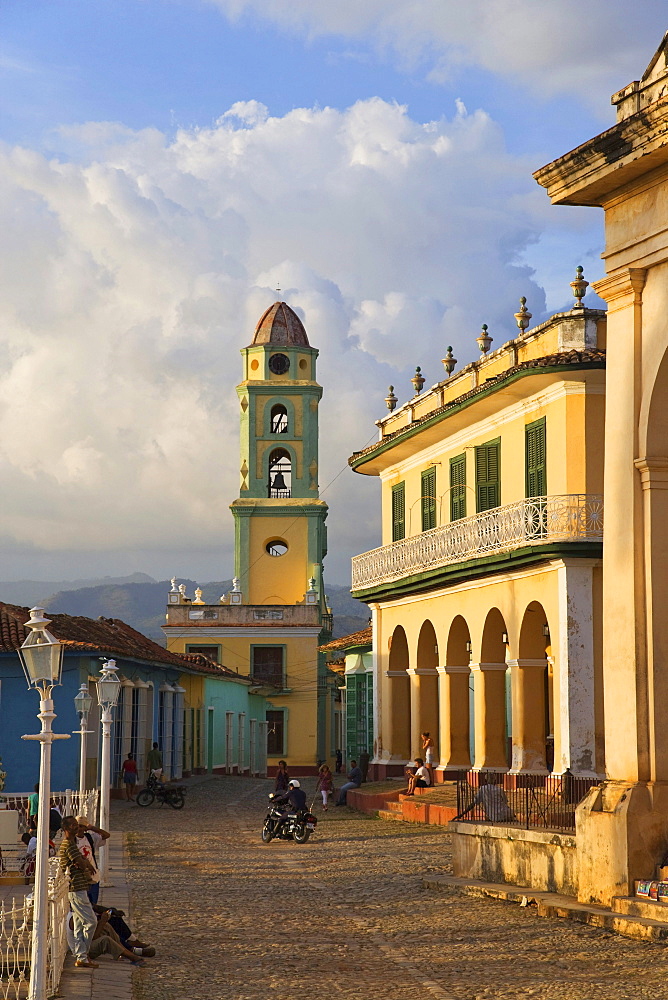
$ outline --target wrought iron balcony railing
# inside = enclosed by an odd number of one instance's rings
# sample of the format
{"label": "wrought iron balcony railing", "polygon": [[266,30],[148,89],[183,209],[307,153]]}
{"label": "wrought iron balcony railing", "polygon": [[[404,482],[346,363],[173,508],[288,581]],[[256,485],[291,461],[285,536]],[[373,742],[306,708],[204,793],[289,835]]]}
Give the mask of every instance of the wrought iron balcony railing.
{"label": "wrought iron balcony railing", "polygon": [[434,569],[522,547],[567,542],[595,542],[603,539],[603,496],[596,494],[570,494],[524,499],[516,503],[496,508],[428,530],[356,556],[352,561],[352,591],[360,590]]}

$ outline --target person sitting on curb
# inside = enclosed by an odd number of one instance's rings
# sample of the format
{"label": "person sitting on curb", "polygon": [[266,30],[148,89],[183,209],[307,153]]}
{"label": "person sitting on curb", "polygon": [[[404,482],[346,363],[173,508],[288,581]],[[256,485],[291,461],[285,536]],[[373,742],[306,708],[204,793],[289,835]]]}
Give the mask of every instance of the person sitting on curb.
{"label": "person sitting on curb", "polygon": [[114,940],[118,940],[121,945],[134,953],[143,957],[155,957],[155,948],[139,940],[133,933],[124,919],[125,911],[112,907],[106,907],[100,904],[95,904],[93,908],[98,917],[98,922],[103,915],[107,914],[107,922],[104,929]]}
{"label": "person sitting on curb", "polygon": [[347,804],[347,792],[352,789],[360,787],[362,780],[362,772],[355,760],[351,760],[351,768],[347,775],[348,782],[341,786],[337,800],[336,806],[343,806]]}
{"label": "person sitting on curb", "polygon": [[[97,963],[91,962],[90,959],[97,959],[104,954],[108,954],[115,959],[125,959],[129,961],[136,967],[142,967],[146,964],[141,957],[124,947],[118,940],[114,940],[113,931],[109,935],[110,928],[105,928],[108,918],[104,913],[98,922],[93,939],[90,944],[88,953],[90,965],[94,967],[98,967]],[[74,931],[74,915],[71,910],[66,917],[66,932],[68,945],[72,953],[76,955],[76,943]]]}
{"label": "person sitting on curb", "polygon": [[422,788],[432,786],[431,778],[429,770],[424,765],[424,760],[420,757],[416,757],[416,769],[413,771],[407,768],[406,775],[408,778],[408,788],[406,794],[410,796],[414,795],[416,786]]}

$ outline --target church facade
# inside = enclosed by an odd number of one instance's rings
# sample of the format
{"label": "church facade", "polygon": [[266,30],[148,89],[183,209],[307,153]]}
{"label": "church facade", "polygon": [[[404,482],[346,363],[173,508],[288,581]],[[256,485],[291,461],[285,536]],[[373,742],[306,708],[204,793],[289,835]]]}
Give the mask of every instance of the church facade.
{"label": "church facade", "polygon": [[245,676],[269,699],[267,714],[267,756],[270,769],[284,757],[293,773],[316,773],[318,762],[329,755],[335,691],[318,646],[331,637],[331,616],[325,601],[322,568],[327,546],[326,529],[327,506],[318,496],[318,409],[323,390],[316,380],[317,350],[310,345],[302,321],[285,302],[276,302],[260,317],[250,345],[242,349],[243,379],[238,386],[241,438],[239,497],[230,504],[235,524],[235,576],[232,590],[215,605],[207,605],[197,595],[192,603],[177,591],[170,594],[165,631],[172,651],[197,651]]}

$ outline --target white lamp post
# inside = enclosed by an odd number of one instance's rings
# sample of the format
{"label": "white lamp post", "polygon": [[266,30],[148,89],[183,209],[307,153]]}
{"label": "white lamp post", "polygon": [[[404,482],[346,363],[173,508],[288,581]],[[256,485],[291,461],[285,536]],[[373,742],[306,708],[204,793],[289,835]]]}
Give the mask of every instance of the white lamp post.
{"label": "white lamp post", "polygon": [[79,779],[79,791],[82,802],[86,788],[86,737],[90,731],[87,730],[88,716],[93,700],[89,692],[87,683],[82,682],[80,689],[74,699],[75,709],[79,715],[80,725],[80,730],[76,732],[80,735],[80,756]]}
{"label": "white lamp post", "polygon": [[[102,672],[96,680],[98,702],[102,710],[101,718],[102,726],[102,743],[100,789],[100,827],[104,830],[109,830],[110,784],[111,754],[111,726],[113,719],[112,712],[118,701],[121,683],[118,677],[115,660],[105,661]],[[100,882],[103,887],[108,886],[108,850],[107,843],[105,840],[100,846]]]}
{"label": "white lamp post", "polygon": [[20,648],[19,654],[29,686],[40,692],[40,708],[41,732],[36,735],[24,735],[23,739],[40,741],[40,761],[34,901],[29,1000],[46,1000],[47,992],[48,873],[48,847],[50,795],[51,745],[55,739],[68,739],[69,735],[52,733],[52,724],[55,717],[51,696],[53,687],[61,682],[63,646],[46,628],[52,622],[44,617],[44,609],[32,608],[27,626],[32,630]]}

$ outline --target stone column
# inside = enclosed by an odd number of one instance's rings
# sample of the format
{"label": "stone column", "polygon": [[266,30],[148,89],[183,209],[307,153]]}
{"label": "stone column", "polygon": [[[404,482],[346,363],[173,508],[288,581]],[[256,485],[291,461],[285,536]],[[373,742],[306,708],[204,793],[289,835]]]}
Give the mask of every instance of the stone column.
{"label": "stone column", "polygon": [[505,691],[506,662],[502,663],[471,663],[470,667],[474,677],[475,751],[474,770],[507,771]]}
{"label": "stone column", "polygon": [[382,748],[382,761],[384,765],[403,765],[409,761],[411,756],[410,740],[411,736],[410,713],[411,694],[407,670],[386,670],[384,677],[384,696]]}
{"label": "stone column", "polygon": [[440,723],[438,737],[439,765],[447,771],[464,770],[469,769],[471,765],[469,743],[469,687],[470,669],[467,665],[438,667],[439,683],[439,717]]}
{"label": "stone column", "polygon": [[596,706],[595,701],[593,582],[594,561],[578,559],[563,563],[558,569],[559,621],[557,634],[553,635],[555,662],[553,677],[554,709],[554,774],[561,774],[568,768],[577,776],[587,777],[596,776],[595,737]]}
{"label": "stone column", "polygon": [[546,774],[545,749],[546,740],[545,721],[545,673],[547,666],[547,659],[515,659],[507,662],[511,670],[512,724],[512,762],[511,773]]}
{"label": "stone column", "polygon": [[421,732],[428,731],[436,740],[439,729],[438,675],[435,668],[418,668],[409,668],[406,672],[410,679],[410,693],[411,751],[413,759],[422,755]]}

